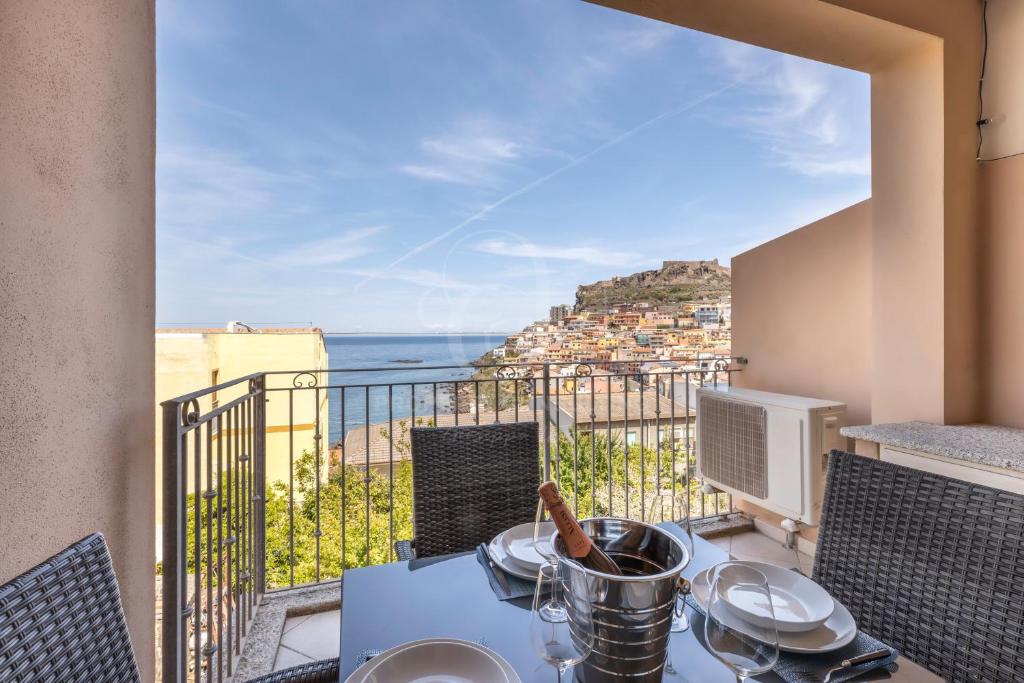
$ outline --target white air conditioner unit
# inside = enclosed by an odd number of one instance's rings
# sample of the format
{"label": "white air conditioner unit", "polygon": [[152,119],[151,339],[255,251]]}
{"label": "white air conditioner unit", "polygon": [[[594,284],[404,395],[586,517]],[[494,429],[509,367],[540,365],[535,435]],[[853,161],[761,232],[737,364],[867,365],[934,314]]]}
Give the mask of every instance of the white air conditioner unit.
{"label": "white air conditioner unit", "polygon": [[726,386],[695,389],[698,476],[713,487],[788,518],[810,525],[817,525],[821,510],[827,454],[833,449],[845,449],[845,438],[840,436],[839,429],[845,425],[846,405],[836,402]]}

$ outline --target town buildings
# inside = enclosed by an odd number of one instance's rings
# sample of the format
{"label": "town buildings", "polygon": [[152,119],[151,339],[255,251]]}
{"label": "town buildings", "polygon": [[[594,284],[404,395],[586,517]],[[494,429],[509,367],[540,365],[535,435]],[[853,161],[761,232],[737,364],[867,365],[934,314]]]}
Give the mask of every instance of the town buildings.
{"label": "town buildings", "polygon": [[584,311],[562,315],[568,307],[552,306],[550,321],[532,323],[518,333],[509,336],[503,346],[493,351],[491,360],[528,365],[536,363],[567,364],[585,362],[605,367],[618,363],[667,362],[691,366],[698,361],[731,355],[731,298],[727,295],[718,300],[660,304],[636,302],[614,306],[603,312]]}
{"label": "town buildings", "polygon": [[572,308],[565,304],[561,304],[550,307],[549,318],[550,322],[554,323],[558,323],[566,317],[571,314]]}

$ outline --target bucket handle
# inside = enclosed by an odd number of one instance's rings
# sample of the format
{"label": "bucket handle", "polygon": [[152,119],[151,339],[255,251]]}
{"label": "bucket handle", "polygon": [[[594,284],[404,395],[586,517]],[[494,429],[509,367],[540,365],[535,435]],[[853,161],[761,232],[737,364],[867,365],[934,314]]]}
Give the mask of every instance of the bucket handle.
{"label": "bucket handle", "polygon": [[687,595],[691,594],[691,585],[689,581],[680,575],[676,581],[676,592],[674,610],[676,617],[682,617],[686,606],[685,600]]}

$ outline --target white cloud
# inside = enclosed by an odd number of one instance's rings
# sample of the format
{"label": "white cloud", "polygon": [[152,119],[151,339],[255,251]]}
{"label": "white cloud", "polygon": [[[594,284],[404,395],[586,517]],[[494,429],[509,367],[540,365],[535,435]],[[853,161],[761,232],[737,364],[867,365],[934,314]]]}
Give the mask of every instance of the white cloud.
{"label": "white cloud", "polygon": [[499,181],[501,174],[527,153],[537,154],[538,150],[528,151],[528,135],[526,131],[485,118],[469,118],[459,122],[448,131],[442,134],[424,137],[419,143],[422,160],[400,166],[398,171],[423,180],[472,185],[492,185]]}
{"label": "white cloud", "polygon": [[766,214],[761,222],[752,222],[745,217],[741,224],[735,224],[735,219],[724,216],[717,232],[729,236],[721,239],[719,257],[723,263],[729,263],[732,257],[759,246],[788,233],[806,226],[869,198],[870,188],[851,188],[838,192],[823,194],[788,205],[784,209]]}
{"label": "white cloud", "polygon": [[424,251],[431,248],[471,224],[484,219],[490,214],[506,204],[542,185],[565,172],[585,162],[607,149],[620,144],[643,130],[655,125],[666,119],[678,116],[712,100],[735,87],[740,82],[736,80],[725,85],[697,96],[679,108],[660,113],[597,145],[581,155],[569,158],[561,165],[521,186],[498,199],[484,206],[468,217],[444,231],[413,247],[391,262],[390,266],[395,266]]}
{"label": "white cloud", "polygon": [[157,221],[163,227],[221,228],[246,222],[245,218],[287,214],[294,205],[280,201],[281,195],[295,188],[302,179],[301,175],[267,168],[238,155],[210,147],[163,145],[157,152]]}
{"label": "white cloud", "polygon": [[613,32],[609,35],[609,39],[613,46],[626,55],[633,56],[652,51],[661,47],[683,32],[680,27],[653,20],[631,28]]}
{"label": "white cloud", "polygon": [[536,99],[545,103],[545,107],[557,116],[571,116],[578,121],[581,114],[592,115],[595,100],[624,73],[628,71],[633,61],[646,58],[669,44],[673,39],[686,33],[681,27],[640,17],[620,14],[613,29],[609,24],[595,24],[593,31],[581,26],[578,17],[569,14],[562,21],[556,20],[538,28],[545,59],[544,64],[521,70],[521,79],[530,81],[528,86]]}
{"label": "white cloud", "polygon": [[754,103],[724,115],[725,122],[745,131],[763,144],[777,165],[807,176],[870,176],[870,156],[867,136],[859,128],[862,103],[853,99],[848,73],[835,67],[738,43],[723,43],[719,53],[721,64],[745,81],[745,91],[754,96]]}
{"label": "white cloud", "polygon": [[338,235],[310,241],[293,248],[279,255],[275,260],[283,265],[289,266],[316,265],[327,265],[341,263],[373,252],[374,248],[364,242],[369,238],[387,229],[383,226],[370,226],[350,230]]}
{"label": "white cloud", "polygon": [[407,164],[399,167],[400,171],[406,174],[423,180],[456,183],[467,183],[471,182],[471,177],[461,173],[456,172],[443,166],[437,165]]}
{"label": "white cloud", "polygon": [[[547,27],[551,39],[558,47],[549,51],[553,62],[545,64],[542,75],[530,70],[524,70],[517,75],[529,81],[536,100],[543,102],[544,116],[559,115],[560,105],[581,103],[623,70],[631,60],[658,49],[683,32],[679,27],[646,19],[635,19],[627,28],[597,32],[593,35],[574,31],[567,32],[558,26]],[[545,156],[571,161],[574,157],[541,142],[539,131],[516,123],[478,116],[461,119],[447,132],[422,138],[419,143],[422,159],[398,166],[400,172],[422,180],[458,184],[494,187],[501,184],[507,171],[518,163]]]}
{"label": "white cloud", "polygon": [[424,269],[386,268],[352,269],[345,269],[338,272],[366,278],[403,282],[430,289],[467,290],[475,288],[472,284],[451,278],[446,273]]}
{"label": "white cloud", "polygon": [[815,177],[826,176],[848,175],[869,176],[871,172],[871,160],[870,155],[866,154],[859,157],[834,159],[834,160],[806,157],[795,154],[789,158],[782,161],[781,165],[794,170],[804,175]]}
{"label": "white cloud", "polygon": [[232,23],[224,15],[224,11],[214,3],[190,3],[186,5],[180,2],[161,2],[156,4],[157,14],[158,38],[163,39],[163,34],[168,33],[185,41],[201,44],[208,44],[218,41],[222,42],[233,34]]}
{"label": "white cloud", "polygon": [[510,140],[483,135],[474,137],[462,138],[427,138],[422,141],[421,146],[424,150],[452,158],[489,163],[515,159],[519,157],[520,145]]}
{"label": "white cloud", "polygon": [[496,255],[523,258],[568,260],[603,266],[610,265],[620,266],[637,264],[645,260],[640,254],[605,248],[582,246],[541,245],[529,242],[510,242],[502,240],[486,240],[473,247],[478,252]]}

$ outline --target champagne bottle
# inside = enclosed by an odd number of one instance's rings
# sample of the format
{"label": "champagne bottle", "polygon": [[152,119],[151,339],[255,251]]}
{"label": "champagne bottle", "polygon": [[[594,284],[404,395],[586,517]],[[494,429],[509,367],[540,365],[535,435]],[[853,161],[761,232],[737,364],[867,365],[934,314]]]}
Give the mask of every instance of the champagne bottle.
{"label": "champagne bottle", "polygon": [[584,531],[569,509],[559,492],[556,483],[549,481],[541,485],[538,491],[565,545],[568,555],[587,568],[599,572],[617,575],[623,575],[621,569],[607,554],[602,551]]}

